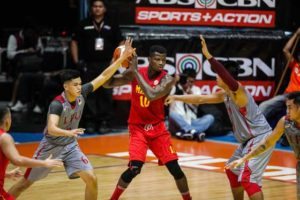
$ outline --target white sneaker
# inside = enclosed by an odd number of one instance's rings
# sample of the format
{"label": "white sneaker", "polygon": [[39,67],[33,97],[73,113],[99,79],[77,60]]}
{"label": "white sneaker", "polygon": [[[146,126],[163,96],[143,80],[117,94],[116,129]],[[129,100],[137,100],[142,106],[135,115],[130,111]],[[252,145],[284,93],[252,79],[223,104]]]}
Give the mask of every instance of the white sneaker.
{"label": "white sneaker", "polygon": [[21,101],[17,101],[17,103],[12,107],[11,108],[12,111],[17,112],[23,111],[26,110],[27,106],[27,105],[22,103]]}
{"label": "white sneaker", "polygon": [[10,107],[10,108],[14,106],[14,102],[10,101],[12,102],[9,102],[7,106]]}
{"label": "white sneaker", "polygon": [[41,114],[42,112],[41,108],[37,105],[36,105],[33,110],[34,114],[35,113]]}

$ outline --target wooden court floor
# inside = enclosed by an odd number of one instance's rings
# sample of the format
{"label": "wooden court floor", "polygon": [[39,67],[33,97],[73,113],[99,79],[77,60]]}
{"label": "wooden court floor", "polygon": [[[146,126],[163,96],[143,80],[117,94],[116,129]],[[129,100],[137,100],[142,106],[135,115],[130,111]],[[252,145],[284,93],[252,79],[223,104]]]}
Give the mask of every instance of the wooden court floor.
{"label": "wooden court floor", "polygon": [[[173,144],[179,156],[179,161],[188,179],[190,190],[194,200],[230,200],[232,197],[228,181],[223,169],[226,161],[234,151],[237,145],[208,140],[202,143],[173,139]],[[108,200],[114,188],[121,173],[126,169],[128,154],[127,150],[128,146],[128,134],[124,134],[99,136],[79,139],[79,142],[82,149],[88,156],[95,169],[98,180],[99,195],[98,199],[104,200]],[[177,191],[175,183],[165,167],[157,165],[157,161],[151,152],[148,152],[147,162],[144,166],[140,175],[136,177],[129,187],[123,194],[121,199],[126,200],[132,199],[137,200],[177,200],[181,199],[179,192]],[[295,170],[296,162],[292,152],[286,151],[275,150],[264,175],[263,184],[263,189],[266,200],[292,200],[296,199],[296,183],[295,185],[296,174]],[[30,188],[21,195],[18,199],[23,200],[71,200],[84,199],[84,183],[80,179],[70,180],[67,178],[63,168],[57,168],[46,178],[37,182]],[[22,155],[31,156],[39,143],[18,144],[17,146]],[[7,180],[4,188],[9,188],[13,183],[13,181]]]}

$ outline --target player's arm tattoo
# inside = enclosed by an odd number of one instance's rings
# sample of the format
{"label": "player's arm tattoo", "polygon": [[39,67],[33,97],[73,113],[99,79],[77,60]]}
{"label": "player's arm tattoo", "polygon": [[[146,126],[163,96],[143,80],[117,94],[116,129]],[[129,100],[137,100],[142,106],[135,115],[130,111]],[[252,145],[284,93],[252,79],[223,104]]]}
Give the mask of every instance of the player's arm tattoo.
{"label": "player's arm tattoo", "polygon": [[146,97],[151,101],[155,100],[167,95],[171,90],[176,81],[172,76],[168,75],[167,75],[161,79],[160,83],[154,88],[153,88],[149,85],[138,71],[135,71],[135,75],[138,82],[140,86],[145,94]]}

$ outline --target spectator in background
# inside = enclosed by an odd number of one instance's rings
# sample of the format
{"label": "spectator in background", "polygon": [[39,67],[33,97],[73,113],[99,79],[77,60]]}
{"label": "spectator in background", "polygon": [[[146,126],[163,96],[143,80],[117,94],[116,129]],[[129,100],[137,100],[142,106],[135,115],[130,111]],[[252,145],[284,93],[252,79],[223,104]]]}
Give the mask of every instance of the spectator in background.
{"label": "spectator in background", "polygon": [[[175,101],[170,104],[169,113],[169,126],[170,132],[176,132],[175,134],[178,138],[187,139],[191,139],[189,140],[195,139],[202,142],[205,138],[205,132],[214,122],[214,116],[210,114],[207,114],[200,117],[198,115],[198,105],[189,104],[179,101]],[[196,70],[188,68],[184,70],[182,74],[180,74],[180,79],[178,83],[173,87],[170,94],[173,95],[184,95],[188,94],[193,95],[200,95],[201,91],[199,87],[194,85],[194,83],[196,76]]]}
{"label": "spectator in background", "polygon": [[20,103],[24,106],[17,106],[19,103],[18,103],[10,109],[15,112],[25,112],[31,110],[35,113],[41,113],[46,110],[49,105],[51,99],[52,99],[56,96],[63,91],[63,89],[60,84],[59,75],[62,70],[56,70],[58,71],[46,72],[37,72],[39,73],[27,72],[23,73],[19,80],[19,86],[17,90],[17,96],[18,102],[22,102]]}
{"label": "spectator in background", "polygon": [[[291,49],[296,40],[297,37],[300,37],[300,28],[298,28],[298,29],[288,41],[283,49],[283,51],[285,58],[289,61],[289,66],[291,70],[290,79],[289,83],[286,89],[285,90],[284,94],[278,95],[268,100],[263,102],[259,105],[259,109],[262,111],[266,118],[273,128],[274,128],[278,120],[284,115],[286,111],[286,107],[285,103],[287,94],[292,92],[299,91],[300,91],[300,52],[297,53],[297,57],[295,59],[291,53]],[[285,137],[283,137],[283,141],[281,143],[284,145],[288,145],[287,141],[286,141]]]}
{"label": "spectator in background", "polygon": [[[83,81],[87,82],[92,80],[108,66],[112,59],[114,49],[124,41],[117,21],[115,17],[107,15],[107,6],[105,0],[91,0],[91,16],[81,21],[78,28],[72,37],[71,46],[71,53],[72,59],[75,64],[82,73]],[[110,130],[109,125],[109,121],[111,120],[113,112],[112,101],[112,89],[101,88],[91,95],[87,101],[87,108],[84,115],[86,124],[87,132],[96,132],[96,124],[100,123],[99,132],[107,132]]]}
{"label": "spectator in background", "polygon": [[40,67],[42,63],[42,59],[40,55],[43,53],[43,48],[42,44],[36,25],[30,18],[26,18],[24,23],[24,27],[16,33],[9,36],[7,46],[7,58],[9,63],[8,76],[11,76],[14,80],[14,86],[12,98],[9,106],[15,105],[13,108],[22,109],[26,107],[20,101],[16,102],[17,89],[19,85],[19,81],[21,76],[23,72],[34,72],[39,71]]}

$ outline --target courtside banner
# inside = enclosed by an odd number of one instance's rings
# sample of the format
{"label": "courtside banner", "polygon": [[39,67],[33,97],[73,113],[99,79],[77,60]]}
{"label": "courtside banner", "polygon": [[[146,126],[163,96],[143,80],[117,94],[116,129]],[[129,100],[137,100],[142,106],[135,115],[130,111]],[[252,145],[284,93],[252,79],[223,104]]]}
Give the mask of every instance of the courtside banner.
{"label": "courtside banner", "polygon": [[167,25],[172,25],[203,26],[215,26],[238,27],[275,28],[276,10],[275,0],[143,0],[136,0],[135,17],[135,23],[138,24]]}

